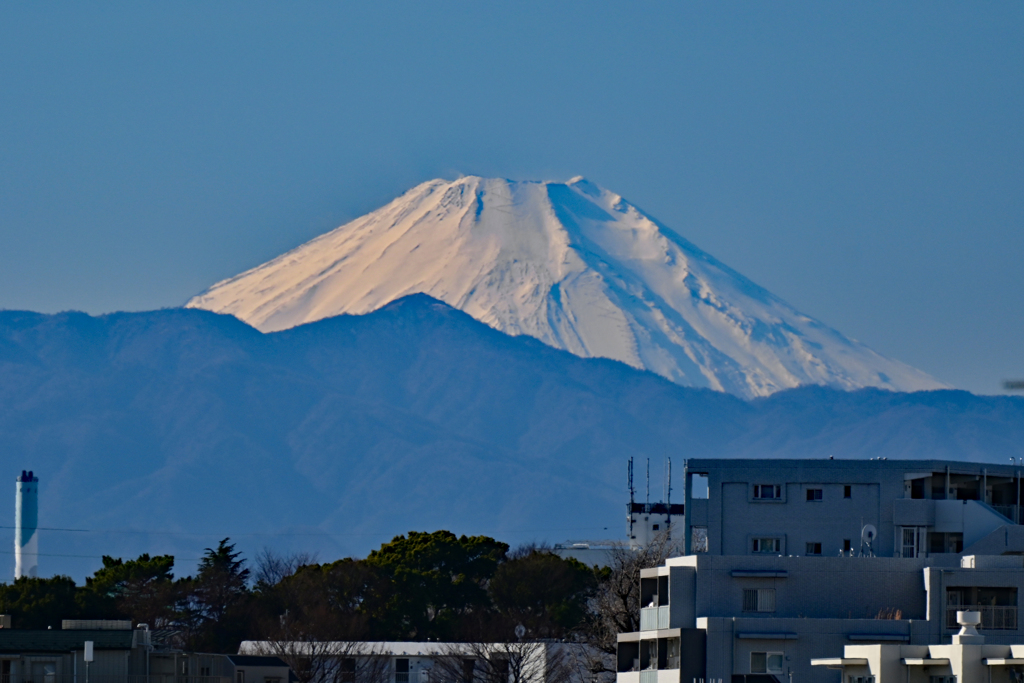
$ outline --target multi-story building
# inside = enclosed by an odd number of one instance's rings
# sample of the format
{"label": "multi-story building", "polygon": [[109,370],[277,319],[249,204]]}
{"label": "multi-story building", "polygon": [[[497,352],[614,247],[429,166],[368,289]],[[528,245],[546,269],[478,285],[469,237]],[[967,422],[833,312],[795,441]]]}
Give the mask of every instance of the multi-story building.
{"label": "multi-story building", "polygon": [[935,558],[724,556],[703,554],[670,558],[664,566],[642,570],[640,632],[619,634],[617,683],[690,683],[694,679],[755,683],[789,681],[837,683],[835,672],[811,666],[811,659],[829,658],[850,644],[895,643],[910,645],[948,643],[958,629],[957,611],[974,610],[981,614],[981,630],[990,644],[1024,643],[1020,597],[1024,592],[1024,556],[982,556],[961,558],[957,564],[935,564]]}
{"label": "multi-story building", "polygon": [[[1008,546],[1024,553],[1024,529],[1016,523],[1024,520],[1020,508],[1023,467],[946,461],[689,459],[684,469],[685,487],[683,535],[687,553],[707,552],[716,555],[748,555],[837,556],[841,553],[910,558],[940,555],[1003,553]],[[875,532],[867,545],[865,529]],[[703,492],[695,498],[694,488]]]}
{"label": "multi-story building", "polygon": [[[1018,526],[1020,478],[1018,468],[933,461],[812,461],[692,460],[687,463],[683,529],[688,553],[641,573],[641,631],[619,635],[617,683],[688,683],[692,681],[848,683],[836,670],[810,664],[812,659],[828,659],[849,645],[894,644],[919,647],[949,643],[958,630],[957,611],[979,611],[981,632],[992,647],[1024,642],[1019,597],[1024,588],[1024,527]],[[706,496],[694,497],[693,490],[707,490]]]}

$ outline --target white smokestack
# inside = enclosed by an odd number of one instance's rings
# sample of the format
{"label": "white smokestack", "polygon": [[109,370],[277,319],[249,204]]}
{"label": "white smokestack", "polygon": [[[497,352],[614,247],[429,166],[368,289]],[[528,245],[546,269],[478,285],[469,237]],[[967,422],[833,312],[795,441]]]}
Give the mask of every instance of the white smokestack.
{"label": "white smokestack", "polygon": [[17,480],[16,498],[15,543],[15,579],[23,577],[36,577],[38,573],[38,539],[37,530],[38,508],[38,480],[31,471],[23,471]]}

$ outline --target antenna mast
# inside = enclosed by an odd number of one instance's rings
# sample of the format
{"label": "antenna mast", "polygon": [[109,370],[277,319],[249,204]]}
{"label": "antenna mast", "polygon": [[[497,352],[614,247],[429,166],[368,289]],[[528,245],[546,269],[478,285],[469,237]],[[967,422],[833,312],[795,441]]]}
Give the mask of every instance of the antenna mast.
{"label": "antenna mast", "polygon": [[666,538],[671,540],[671,530],[672,526],[671,521],[671,459],[669,456],[666,460],[665,490],[666,504]]}
{"label": "antenna mast", "polygon": [[665,473],[665,482],[664,486],[665,490],[665,501],[669,506],[671,503],[671,492],[672,488],[671,483],[671,458],[666,458]]}
{"label": "antenna mast", "polygon": [[628,537],[632,548],[634,535],[633,530],[633,515],[635,495],[633,472],[633,457],[628,458],[628,464],[627,468],[628,476],[629,503],[627,509],[627,517]]}
{"label": "antenna mast", "polygon": [[648,507],[648,511],[649,513],[650,497],[650,459],[648,456],[646,463],[646,503]]}

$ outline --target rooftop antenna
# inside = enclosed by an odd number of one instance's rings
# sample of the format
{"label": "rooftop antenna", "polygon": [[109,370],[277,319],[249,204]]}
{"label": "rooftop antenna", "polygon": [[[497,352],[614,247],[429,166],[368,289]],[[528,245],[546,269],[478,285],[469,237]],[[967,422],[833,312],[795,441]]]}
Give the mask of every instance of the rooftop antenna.
{"label": "rooftop antenna", "polygon": [[633,532],[633,520],[635,493],[633,471],[634,460],[631,456],[628,460],[628,480],[629,500],[627,520],[627,530],[629,541],[632,547],[634,535]]}
{"label": "rooftop antenna", "polygon": [[650,459],[648,456],[646,463],[646,502],[649,512],[650,496]]}
{"label": "rooftop antenna", "polygon": [[665,494],[666,502],[666,538],[671,538],[671,458],[666,458]]}
{"label": "rooftop antenna", "polygon": [[665,503],[670,505],[671,499],[671,458],[666,458],[665,473],[665,482],[664,486],[665,490]]}
{"label": "rooftop antenna", "polygon": [[633,457],[630,457],[628,461],[628,488],[630,499],[631,506],[634,502],[635,496],[635,492],[633,476]]}

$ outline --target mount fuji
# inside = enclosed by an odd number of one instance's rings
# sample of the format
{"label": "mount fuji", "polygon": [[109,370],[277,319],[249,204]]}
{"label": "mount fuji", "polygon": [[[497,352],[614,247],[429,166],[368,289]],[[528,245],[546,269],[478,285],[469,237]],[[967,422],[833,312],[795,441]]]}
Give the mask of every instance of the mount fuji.
{"label": "mount fuji", "polygon": [[413,293],[426,293],[509,335],[528,335],[581,357],[605,357],[659,374],[681,385],[708,388],[751,399],[802,385],[824,385],[848,390],[871,387],[900,391],[931,390],[947,386],[919,370],[882,355],[797,310],[705,252],[619,196],[579,177],[567,182],[531,182],[466,177],[425,182],[386,205],[247,272],[221,282],[189,301],[186,306],[230,314],[267,333],[342,314],[365,314]]}

